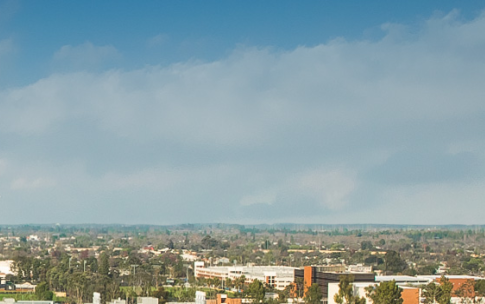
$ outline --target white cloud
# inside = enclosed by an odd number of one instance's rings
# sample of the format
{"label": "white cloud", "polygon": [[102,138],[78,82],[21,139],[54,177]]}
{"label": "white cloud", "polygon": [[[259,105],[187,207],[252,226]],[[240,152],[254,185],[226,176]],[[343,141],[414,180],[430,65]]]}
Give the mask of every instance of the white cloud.
{"label": "white cloud", "polygon": [[483,223],[483,217],[481,213],[476,211],[482,209],[485,192],[485,180],[468,183],[443,183],[428,185],[390,187],[382,192],[381,202],[383,210],[381,212],[381,222],[393,223],[394,222],[404,222],[412,224],[468,224],[470,225]]}
{"label": "white cloud", "polygon": [[[485,76],[485,16],[481,15],[472,21],[462,23],[454,14],[430,19],[417,31],[411,31],[405,26],[385,25],[385,38],[377,41],[348,41],[340,39],[312,47],[302,46],[290,51],[281,51],[264,48],[238,48],[230,56],[211,62],[190,61],[168,66],[151,66],[129,71],[120,69],[98,72],[85,68],[121,55],[111,46],[98,47],[88,43],[76,47],[64,46],[54,56],[55,63],[77,63],[84,72],[53,74],[30,85],[0,92],[0,130],[1,152],[14,157],[15,165],[2,175],[2,180],[14,180],[11,189],[36,189],[56,185],[56,199],[69,201],[73,206],[87,200],[93,206],[109,209],[109,204],[116,203],[120,212],[139,199],[153,210],[163,210],[165,219],[172,221],[182,207],[190,211],[182,221],[196,221],[202,218],[224,218],[224,213],[232,208],[278,208],[303,201],[316,210],[312,218],[346,211],[349,218],[357,218],[365,204],[369,213],[366,219],[378,219],[383,209],[414,199],[429,212],[440,199],[471,195],[463,204],[468,207],[475,207],[480,193],[477,186],[460,188],[463,182],[472,179],[480,183],[484,180],[485,112],[483,80]],[[43,168],[14,176],[14,169],[27,167],[31,159],[44,159]],[[281,208],[276,215],[282,218],[310,216],[302,209]],[[158,221],[157,215],[149,213],[147,221]],[[417,185],[402,185],[410,179],[417,181]],[[471,176],[463,168],[477,168]],[[454,179],[439,177],[446,174],[453,175]],[[45,201],[50,201],[49,193],[45,191]],[[39,176],[50,176],[50,183]],[[463,214],[457,221],[467,222]]]}
{"label": "white cloud", "polygon": [[[484,19],[481,15],[477,20],[465,25],[450,21],[446,17],[429,23],[443,23],[441,37],[429,42],[423,39],[435,31],[434,26],[426,27],[421,35],[409,41],[389,42],[386,38],[376,42],[350,42],[338,40],[310,48],[304,46],[290,52],[273,53],[266,49],[248,49],[238,50],[228,58],[209,63],[191,62],[165,67],[150,67],[133,71],[116,70],[98,74],[82,73],[52,76],[20,90],[26,102],[33,103],[36,94],[46,95],[47,111],[54,112],[64,106],[79,108],[89,117],[98,119],[103,126],[122,136],[155,138],[160,137],[186,142],[233,145],[260,144],[277,134],[281,128],[296,126],[326,131],[332,128],[345,128],[374,123],[391,124],[406,123],[412,119],[440,121],[462,117],[485,110],[485,106],[479,97],[481,92],[480,85],[484,73],[477,63],[481,56],[468,58],[457,52],[450,52],[456,46],[446,40],[456,36],[457,27],[465,32],[481,30]],[[65,46],[54,57],[84,56],[95,58],[112,56],[115,51],[112,47],[96,47],[89,43],[77,47]],[[485,38],[475,35],[476,40],[465,40],[470,48],[484,44]],[[25,107],[26,120],[30,120],[29,107]],[[447,49],[433,47],[447,42]],[[19,99],[13,96],[6,96],[6,100]],[[63,92],[54,96],[48,92]],[[464,92],[460,88],[471,89]]]}
{"label": "white cloud", "polygon": [[102,185],[108,189],[126,190],[127,189],[147,189],[155,191],[162,191],[172,187],[179,183],[183,176],[178,172],[168,172],[168,170],[161,171],[149,170],[142,170],[144,171],[126,174],[115,173],[111,172],[104,175],[100,181]]}
{"label": "white cloud", "polygon": [[261,194],[253,195],[248,195],[243,197],[240,201],[240,205],[244,206],[248,206],[256,204],[266,204],[271,205],[275,202],[277,194],[273,192],[266,192]]}
{"label": "white cloud", "polygon": [[11,189],[14,190],[25,190],[43,188],[47,188],[54,187],[56,184],[55,180],[54,180],[47,178],[38,178],[32,179],[20,178],[16,178],[11,184]]}
{"label": "white cloud", "polygon": [[68,71],[77,70],[89,70],[95,68],[104,67],[106,63],[110,63],[119,59],[122,57],[116,48],[110,45],[101,46],[97,46],[88,41],[80,45],[75,46],[69,45],[64,45],[54,54],[53,59],[54,65],[59,69]]}
{"label": "white cloud", "polygon": [[58,83],[58,77],[52,77],[54,78],[41,80],[34,84],[21,88],[8,90],[0,93],[3,103],[0,103],[0,124],[3,132],[12,132],[21,134],[44,133],[53,123],[61,121],[65,115],[64,111],[67,104],[64,98],[70,98],[69,88]]}
{"label": "white cloud", "polygon": [[310,172],[298,178],[297,182],[297,186],[300,191],[302,196],[311,196],[322,205],[330,209],[339,209],[345,206],[348,202],[349,196],[356,187],[356,183],[354,179],[351,175],[340,170],[333,170],[328,172]]}
{"label": "white cloud", "polygon": [[0,158],[0,176],[6,172],[7,162],[5,159]]}
{"label": "white cloud", "polygon": [[287,203],[288,196],[294,199],[309,199],[326,209],[335,210],[340,209],[347,205],[349,197],[356,187],[355,177],[351,174],[340,169],[326,170],[313,170],[301,173],[287,178],[279,184],[269,189],[253,195],[247,195],[242,198],[239,203],[242,206],[249,206],[259,204],[273,205],[276,209],[282,204]]}
{"label": "white cloud", "polygon": [[149,39],[148,40],[148,46],[153,47],[157,47],[162,46],[168,42],[170,38],[171,37],[167,34],[162,33],[154,36]]}

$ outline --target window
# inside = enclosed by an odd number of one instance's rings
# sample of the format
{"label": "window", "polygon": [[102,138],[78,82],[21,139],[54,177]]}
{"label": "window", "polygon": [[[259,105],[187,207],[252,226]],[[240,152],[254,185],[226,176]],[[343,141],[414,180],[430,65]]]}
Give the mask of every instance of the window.
{"label": "window", "polygon": [[275,276],[268,276],[267,279],[268,285],[274,287],[275,283]]}

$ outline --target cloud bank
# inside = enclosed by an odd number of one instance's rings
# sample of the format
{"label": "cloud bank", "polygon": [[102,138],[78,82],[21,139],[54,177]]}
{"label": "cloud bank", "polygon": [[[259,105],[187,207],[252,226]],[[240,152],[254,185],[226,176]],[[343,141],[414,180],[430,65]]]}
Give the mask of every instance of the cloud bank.
{"label": "cloud bank", "polygon": [[[80,46],[64,46],[53,55],[54,62],[67,62],[64,69],[29,85],[0,91],[0,204],[12,223],[29,222],[174,223],[197,222],[233,222],[244,223],[273,222],[442,224],[447,223],[484,224],[479,212],[469,212],[481,207],[485,193],[484,155],[485,101],[485,15],[463,22],[456,11],[444,16],[430,18],[416,29],[388,23],[382,26],[384,37],[376,41],[336,39],[313,47],[302,46],[289,51],[260,47],[239,47],[225,58],[211,62],[189,61],[166,66],[149,66],[135,70],[113,69],[84,69],[79,66],[100,66],[123,53],[110,46],[96,46],[89,42]],[[33,211],[18,217],[18,209]]]}

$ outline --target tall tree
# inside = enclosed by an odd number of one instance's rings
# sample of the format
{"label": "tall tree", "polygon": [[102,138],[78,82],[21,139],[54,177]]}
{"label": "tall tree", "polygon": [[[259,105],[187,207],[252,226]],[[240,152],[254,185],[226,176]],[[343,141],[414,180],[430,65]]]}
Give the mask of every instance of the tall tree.
{"label": "tall tree", "polygon": [[292,288],[293,286],[291,284],[287,286],[282,290],[277,290],[278,296],[278,302],[283,303],[287,303],[291,296],[292,292]]}
{"label": "tall tree", "polygon": [[304,300],[306,304],[320,304],[322,300],[323,296],[323,294],[318,284],[314,283],[307,289],[305,295]]}
{"label": "tall tree", "polygon": [[438,285],[435,281],[428,284],[423,287],[423,295],[425,299],[424,303],[428,303],[451,304],[451,296],[453,285],[449,280],[449,279],[442,275]]}
{"label": "tall tree", "polygon": [[334,295],[334,299],[336,303],[341,304],[365,304],[366,301],[364,297],[355,296],[354,292],[352,282],[353,284],[354,279],[353,275],[340,275],[339,289],[338,293]]}
{"label": "tall tree", "polygon": [[475,303],[476,297],[475,299],[474,280],[468,280],[460,286],[455,292],[456,296],[458,296],[459,297],[462,304],[470,304]]}
{"label": "tall tree", "polygon": [[448,278],[447,278],[443,275],[440,279],[440,283],[441,293],[437,300],[439,304],[450,304],[451,300],[453,285],[449,280]]}
{"label": "tall tree", "polygon": [[225,282],[224,284],[226,288],[232,288],[234,283],[233,284],[233,280],[230,278],[226,278]]}
{"label": "tall tree", "polygon": [[246,280],[246,277],[243,275],[241,275],[241,276],[235,279],[234,283],[239,292],[240,292],[244,285]]}
{"label": "tall tree", "polygon": [[398,286],[394,280],[393,281],[383,282],[377,285],[366,288],[367,296],[372,300],[373,304],[402,304],[403,300],[401,297],[402,289]]}
{"label": "tall tree", "polygon": [[406,267],[407,265],[405,261],[401,259],[401,258],[398,252],[391,250],[386,253],[384,258],[385,266],[385,270],[386,272],[395,273],[399,273],[403,271]]}
{"label": "tall tree", "polygon": [[305,290],[305,283],[303,278],[296,278],[294,283],[290,286],[292,286],[292,288],[291,292],[295,299],[295,301],[299,301],[297,300],[303,298]]}
{"label": "tall tree", "polygon": [[107,276],[109,275],[109,267],[110,269],[109,262],[109,255],[108,257],[107,253],[103,252],[100,256],[98,271],[100,275]]}
{"label": "tall tree", "polygon": [[441,293],[441,289],[439,285],[434,282],[430,282],[430,283],[422,287],[424,300],[424,303],[428,304],[435,303],[436,303],[436,299],[438,298]]}
{"label": "tall tree", "polygon": [[152,291],[151,296],[156,298],[159,300],[159,304],[164,304],[167,302],[168,298],[168,292],[164,289],[163,285],[156,290]]}
{"label": "tall tree", "polygon": [[245,293],[248,298],[252,299],[253,304],[254,303],[260,303],[264,302],[265,294],[265,288],[263,283],[257,279],[256,279],[250,284],[249,285],[247,290]]}
{"label": "tall tree", "polygon": [[215,289],[219,288],[221,286],[221,282],[222,282],[220,278],[213,278],[212,284],[213,283]]}
{"label": "tall tree", "polygon": [[53,292],[49,290],[48,285],[46,282],[42,282],[38,284],[35,289],[35,295],[38,300],[48,300],[48,301],[52,300],[53,296]]}
{"label": "tall tree", "polygon": [[474,283],[474,290],[476,295],[480,297],[485,297],[485,280],[481,279],[482,280],[475,280]]}

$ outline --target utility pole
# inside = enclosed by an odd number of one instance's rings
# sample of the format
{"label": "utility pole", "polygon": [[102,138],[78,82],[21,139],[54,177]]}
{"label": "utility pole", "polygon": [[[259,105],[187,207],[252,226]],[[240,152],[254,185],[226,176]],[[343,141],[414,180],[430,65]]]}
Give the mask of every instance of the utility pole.
{"label": "utility pole", "polygon": [[140,265],[133,264],[135,265],[131,265],[133,268],[133,289],[135,292],[135,281],[134,283],[135,279],[136,271],[136,267]]}
{"label": "utility pole", "polygon": [[183,264],[183,267],[186,268],[186,283],[189,283],[189,269],[190,265],[188,264]]}
{"label": "utility pole", "polygon": [[131,265],[132,268],[133,266],[133,271],[134,269],[133,274],[134,275],[136,275],[136,267],[140,265]]}

